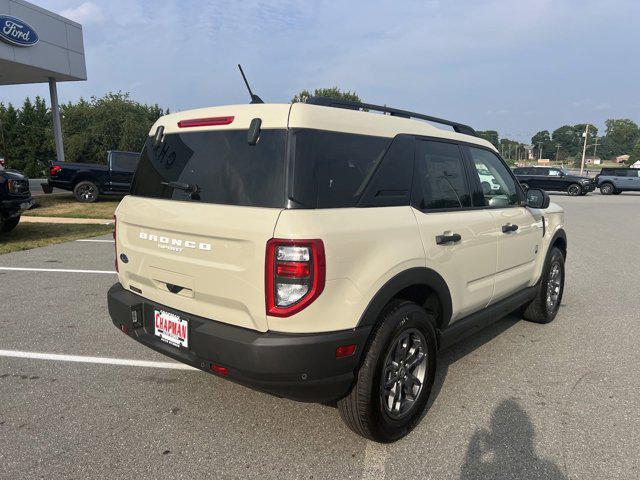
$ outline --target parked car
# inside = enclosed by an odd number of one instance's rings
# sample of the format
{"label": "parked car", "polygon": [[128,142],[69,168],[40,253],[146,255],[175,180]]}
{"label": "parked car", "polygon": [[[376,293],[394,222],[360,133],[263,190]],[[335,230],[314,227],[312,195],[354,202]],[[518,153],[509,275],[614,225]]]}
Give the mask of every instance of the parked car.
{"label": "parked car", "polygon": [[76,163],[62,162],[51,162],[48,181],[42,184],[43,193],[51,193],[54,188],[71,191],[79,202],[95,202],[100,194],[113,193],[128,193],[131,185],[131,181],[139,159],[139,153],[116,151],[107,151],[107,164]]}
{"label": "parked car", "polygon": [[600,173],[596,176],[595,181],[597,186],[603,195],[619,194],[625,191],[640,191],[640,169],[630,168],[603,168]]}
{"label": "parked car", "polygon": [[[405,436],[423,417],[436,373],[436,352],[523,306],[525,318],[540,324],[553,321],[562,301],[566,248],[563,208],[549,203],[548,193],[531,188],[526,195],[496,149],[466,125],[392,108],[314,97],[305,103],[237,105],[181,112],[161,117],[150,130],[130,192],[117,207],[114,237],[119,281],[108,292],[108,307],[114,325],[133,340],[203,371],[280,396],[305,401],[336,402],[341,416],[352,431],[376,441],[391,442]],[[480,174],[486,170],[500,184],[498,189],[483,187]],[[452,126],[455,131],[445,130],[418,119]]]}
{"label": "parked car", "polygon": [[0,233],[5,233],[14,229],[18,224],[20,220],[22,212],[30,208],[34,205],[34,201],[31,196],[28,178],[17,171],[13,170],[0,169]]}
{"label": "parked car", "polygon": [[585,195],[595,189],[595,184],[593,179],[587,177],[568,174],[560,168],[554,167],[535,167],[515,167],[514,173],[525,191],[531,188],[542,189],[546,191],[561,191],[566,192],[572,196]]}

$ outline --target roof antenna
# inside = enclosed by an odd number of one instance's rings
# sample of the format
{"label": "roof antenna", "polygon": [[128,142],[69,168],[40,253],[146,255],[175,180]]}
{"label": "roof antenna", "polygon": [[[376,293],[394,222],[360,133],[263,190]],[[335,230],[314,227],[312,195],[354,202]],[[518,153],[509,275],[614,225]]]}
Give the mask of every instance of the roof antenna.
{"label": "roof antenna", "polygon": [[251,102],[249,103],[253,104],[264,103],[262,99],[257,95],[253,94],[242,68],[240,64],[237,64],[245,84],[251,97]]}

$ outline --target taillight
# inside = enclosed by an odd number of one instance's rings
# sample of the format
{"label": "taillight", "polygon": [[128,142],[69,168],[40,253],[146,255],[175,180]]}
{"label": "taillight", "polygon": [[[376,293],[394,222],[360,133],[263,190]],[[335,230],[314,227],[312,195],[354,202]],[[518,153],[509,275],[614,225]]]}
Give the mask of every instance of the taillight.
{"label": "taillight", "polygon": [[266,310],[268,315],[282,317],[288,317],[304,309],[322,293],[325,284],[326,262],[323,242],[319,239],[313,240],[302,240],[270,239],[266,245],[265,285]]}
{"label": "taillight", "polygon": [[221,117],[214,117],[202,118],[190,119],[182,120],[178,122],[178,127],[181,128],[197,127],[208,126],[218,126],[231,124],[234,120],[234,116],[225,116]]}
{"label": "taillight", "polygon": [[62,170],[62,168],[63,167],[56,165],[50,168],[50,175],[54,175],[58,173],[58,172]]}
{"label": "taillight", "polygon": [[118,260],[117,245],[116,235],[117,231],[117,218],[115,214],[113,217],[114,221],[114,225],[113,236],[114,241],[115,257],[114,264],[116,272],[119,272]]}

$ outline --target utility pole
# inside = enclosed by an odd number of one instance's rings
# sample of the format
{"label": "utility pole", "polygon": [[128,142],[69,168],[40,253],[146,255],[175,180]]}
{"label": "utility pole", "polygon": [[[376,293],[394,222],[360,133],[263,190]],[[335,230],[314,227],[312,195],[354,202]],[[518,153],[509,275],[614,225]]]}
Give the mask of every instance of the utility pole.
{"label": "utility pole", "polygon": [[586,124],[585,131],[583,134],[584,138],[583,149],[581,165],[580,171],[580,175],[583,175],[585,160],[587,144],[589,127],[589,124]]}
{"label": "utility pole", "polygon": [[559,155],[559,150],[561,146],[560,144],[557,144],[557,150],[555,158],[556,163],[558,163]]}
{"label": "utility pole", "polygon": [[594,161],[596,157],[596,153],[598,144],[598,138],[596,135],[595,142],[593,145],[594,149],[593,154]]}
{"label": "utility pole", "polygon": [[542,142],[539,142],[538,146],[539,148],[539,160],[543,159],[542,158]]}

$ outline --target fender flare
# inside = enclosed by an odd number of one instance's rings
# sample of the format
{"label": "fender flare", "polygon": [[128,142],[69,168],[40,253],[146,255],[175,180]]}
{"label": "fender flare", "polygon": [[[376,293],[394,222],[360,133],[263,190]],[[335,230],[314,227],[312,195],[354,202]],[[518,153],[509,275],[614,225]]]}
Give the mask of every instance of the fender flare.
{"label": "fender flare", "polygon": [[376,322],[387,304],[400,292],[406,288],[415,285],[422,285],[431,289],[438,297],[442,311],[435,328],[442,328],[448,324],[452,315],[452,303],[450,291],[445,281],[438,273],[431,269],[424,267],[415,267],[406,270],[396,275],[389,280],[381,287],[368,304],[358,323],[358,327],[365,326],[373,326]]}
{"label": "fender flare", "polygon": [[567,238],[565,230],[563,228],[559,228],[554,234],[551,239],[549,244],[550,248],[549,247],[549,252],[547,252],[547,257],[551,249],[556,242],[560,239],[564,245],[563,253],[565,254],[565,258],[566,258],[567,252]]}

